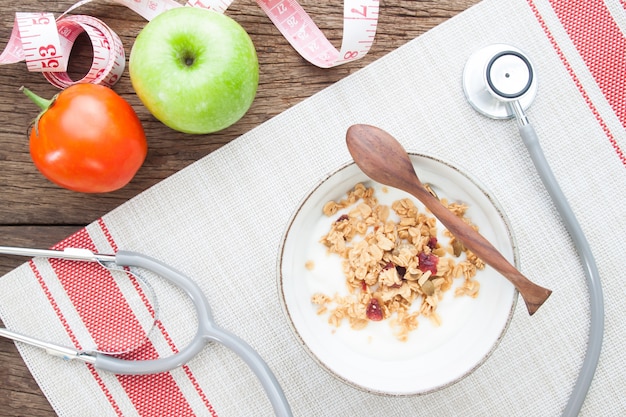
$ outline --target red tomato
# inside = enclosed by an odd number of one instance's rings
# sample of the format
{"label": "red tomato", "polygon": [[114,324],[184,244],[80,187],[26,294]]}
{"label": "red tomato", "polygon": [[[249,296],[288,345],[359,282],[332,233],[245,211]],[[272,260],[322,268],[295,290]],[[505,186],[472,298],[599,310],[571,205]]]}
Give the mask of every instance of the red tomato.
{"label": "red tomato", "polygon": [[51,181],[62,187],[75,191],[89,193],[101,193],[113,191],[123,187],[132,179],[143,163],[147,154],[147,143],[143,127],[132,106],[110,88],[98,85],[83,83],[70,86],[57,95],[51,102],[42,99],[25,89],[25,93],[45,110],[38,118],[30,131],[30,152],[34,163],[41,173]]}

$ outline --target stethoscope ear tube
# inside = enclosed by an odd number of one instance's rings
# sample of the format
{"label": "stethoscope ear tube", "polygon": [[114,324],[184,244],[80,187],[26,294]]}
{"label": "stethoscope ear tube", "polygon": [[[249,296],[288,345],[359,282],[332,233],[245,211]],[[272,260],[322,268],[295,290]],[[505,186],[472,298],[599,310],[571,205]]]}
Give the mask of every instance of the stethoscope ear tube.
{"label": "stethoscope ear tube", "polygon": [[153,258],[137,253],[126,251],[119,251],[116,255],[116,263],[121,266],[132,266],[147,269],[162,277],[183,290],[192,301],[195,307],[198,323],[198,329],[192,341],[181,351],[171,356],[154,360],[142,361],[129,361],[105,355],[98,355],[94,367],[120,374],[152,374],[171,370],[187,363],[192,359],[211,341],[219,343],[230,349],[240,357],[253,371],[261,383],[272,405],[276,415],[282,417],[290,417],[292,413],[283,391],[275,376],[259,354],[244,341],[235,335],[217,326],[214,322],[207,298],[197,284],[185,275]]}
{"label": "stethoscope ear tube", "polygon": [[177,353],[167,357],[151,360],[127,360],[100,353],[96,354],[96,360],[94,366],[99,369],[117,374],[151,374],[164,372],[183,365],[195,357],[205,346],[209,341],[206,337],[213,327],[212,314],[207,300],[197,284],[178,271],[166,265],[155,259],[142,254],[123,250],[116,253],[114,262],[119,266],[136,267],[151,271],[184,291],[193,302],[198,322],[197,332],[191,342]]}

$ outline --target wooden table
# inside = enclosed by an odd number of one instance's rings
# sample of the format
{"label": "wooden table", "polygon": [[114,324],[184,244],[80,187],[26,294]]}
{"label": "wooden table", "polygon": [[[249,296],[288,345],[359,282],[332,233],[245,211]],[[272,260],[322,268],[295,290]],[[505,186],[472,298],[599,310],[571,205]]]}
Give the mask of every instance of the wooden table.
{"label": "wooden table", "polygon": [[[3,192],[0,207],[0,223],[1,245],[46,248],[95,220],[139,193],[290,107],[375,60],[478,2],[478,0],[414,0],[381,2],[380,16],[375,42],[369,54],[363,59],[331,69],[320,69],[308,63],[295,52],[253,0],[238,0],[226,11],[248,31],[257,49],[260,67],[260,80],[256,99],[248,113],[236,124],[218,133],[199,136],[186,135],[167,128],[151,116],[135,95],[126,70],[121,80],[114,86],[114,90],[132,104],[143,123],[149,141],[149,151],[146,161],[132,182],[120,191],[98,195],[76,193],[59,188],[46,180],[31,162],[26,131],[39,110],[17,89],[22,85],[47,98],[58,92],[40,74],[27,72],[25,62],[0,67],[0,188]],[[11,341],[0,339],[0,416],[51,416],[55,414]],[[105,21],[121,38],[128,58],[134,39],[146,22],[122,6],[97,0],[78,9],[74,13],[92,15]],[[335,46],[340,47],[342,31],[342,2],[300,0],[301,4]],[[20,3],[0,0],[0,48],[4,48],[11,32],[15,12],[38,11],[53,12],[56,17],[75,2],[71,1],[49,2],[26,0]],[[91,46],[88,40],[79,38],[72,54],[70,73],[74,79],[80,79],[91,61]],[[24,258],[0,256],[0,277],[24,262]]]}

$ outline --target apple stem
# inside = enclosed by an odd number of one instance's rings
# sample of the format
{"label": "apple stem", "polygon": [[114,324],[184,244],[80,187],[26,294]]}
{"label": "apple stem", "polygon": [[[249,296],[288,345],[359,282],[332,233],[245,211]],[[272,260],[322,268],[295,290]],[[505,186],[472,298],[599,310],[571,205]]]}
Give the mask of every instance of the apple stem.
{"label": "apple stem", "polygon": [[53,101],[51,100],[45,99],[37,95],[27,88],[23,86],[18,89],[21,91],[28,97],[38,106],[43,110],[47,110],[49,108]]}

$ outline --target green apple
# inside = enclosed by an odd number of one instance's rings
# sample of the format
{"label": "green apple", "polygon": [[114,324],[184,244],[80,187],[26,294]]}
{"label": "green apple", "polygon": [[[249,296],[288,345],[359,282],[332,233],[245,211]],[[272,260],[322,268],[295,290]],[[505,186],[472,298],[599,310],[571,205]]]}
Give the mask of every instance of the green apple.
{"label": "green apple", "polygon": [[185,133],[204,134],[219,131],[237,122],[249,109],[256,95],[259,74],[257,55],[252,41],[246,31],[230,17],[220,13],[195,7],[178,7],[159,14],[144,27],[137,37],[130,53],[129,70],[132,86],[145,107],[160,121],[171,128]]}

